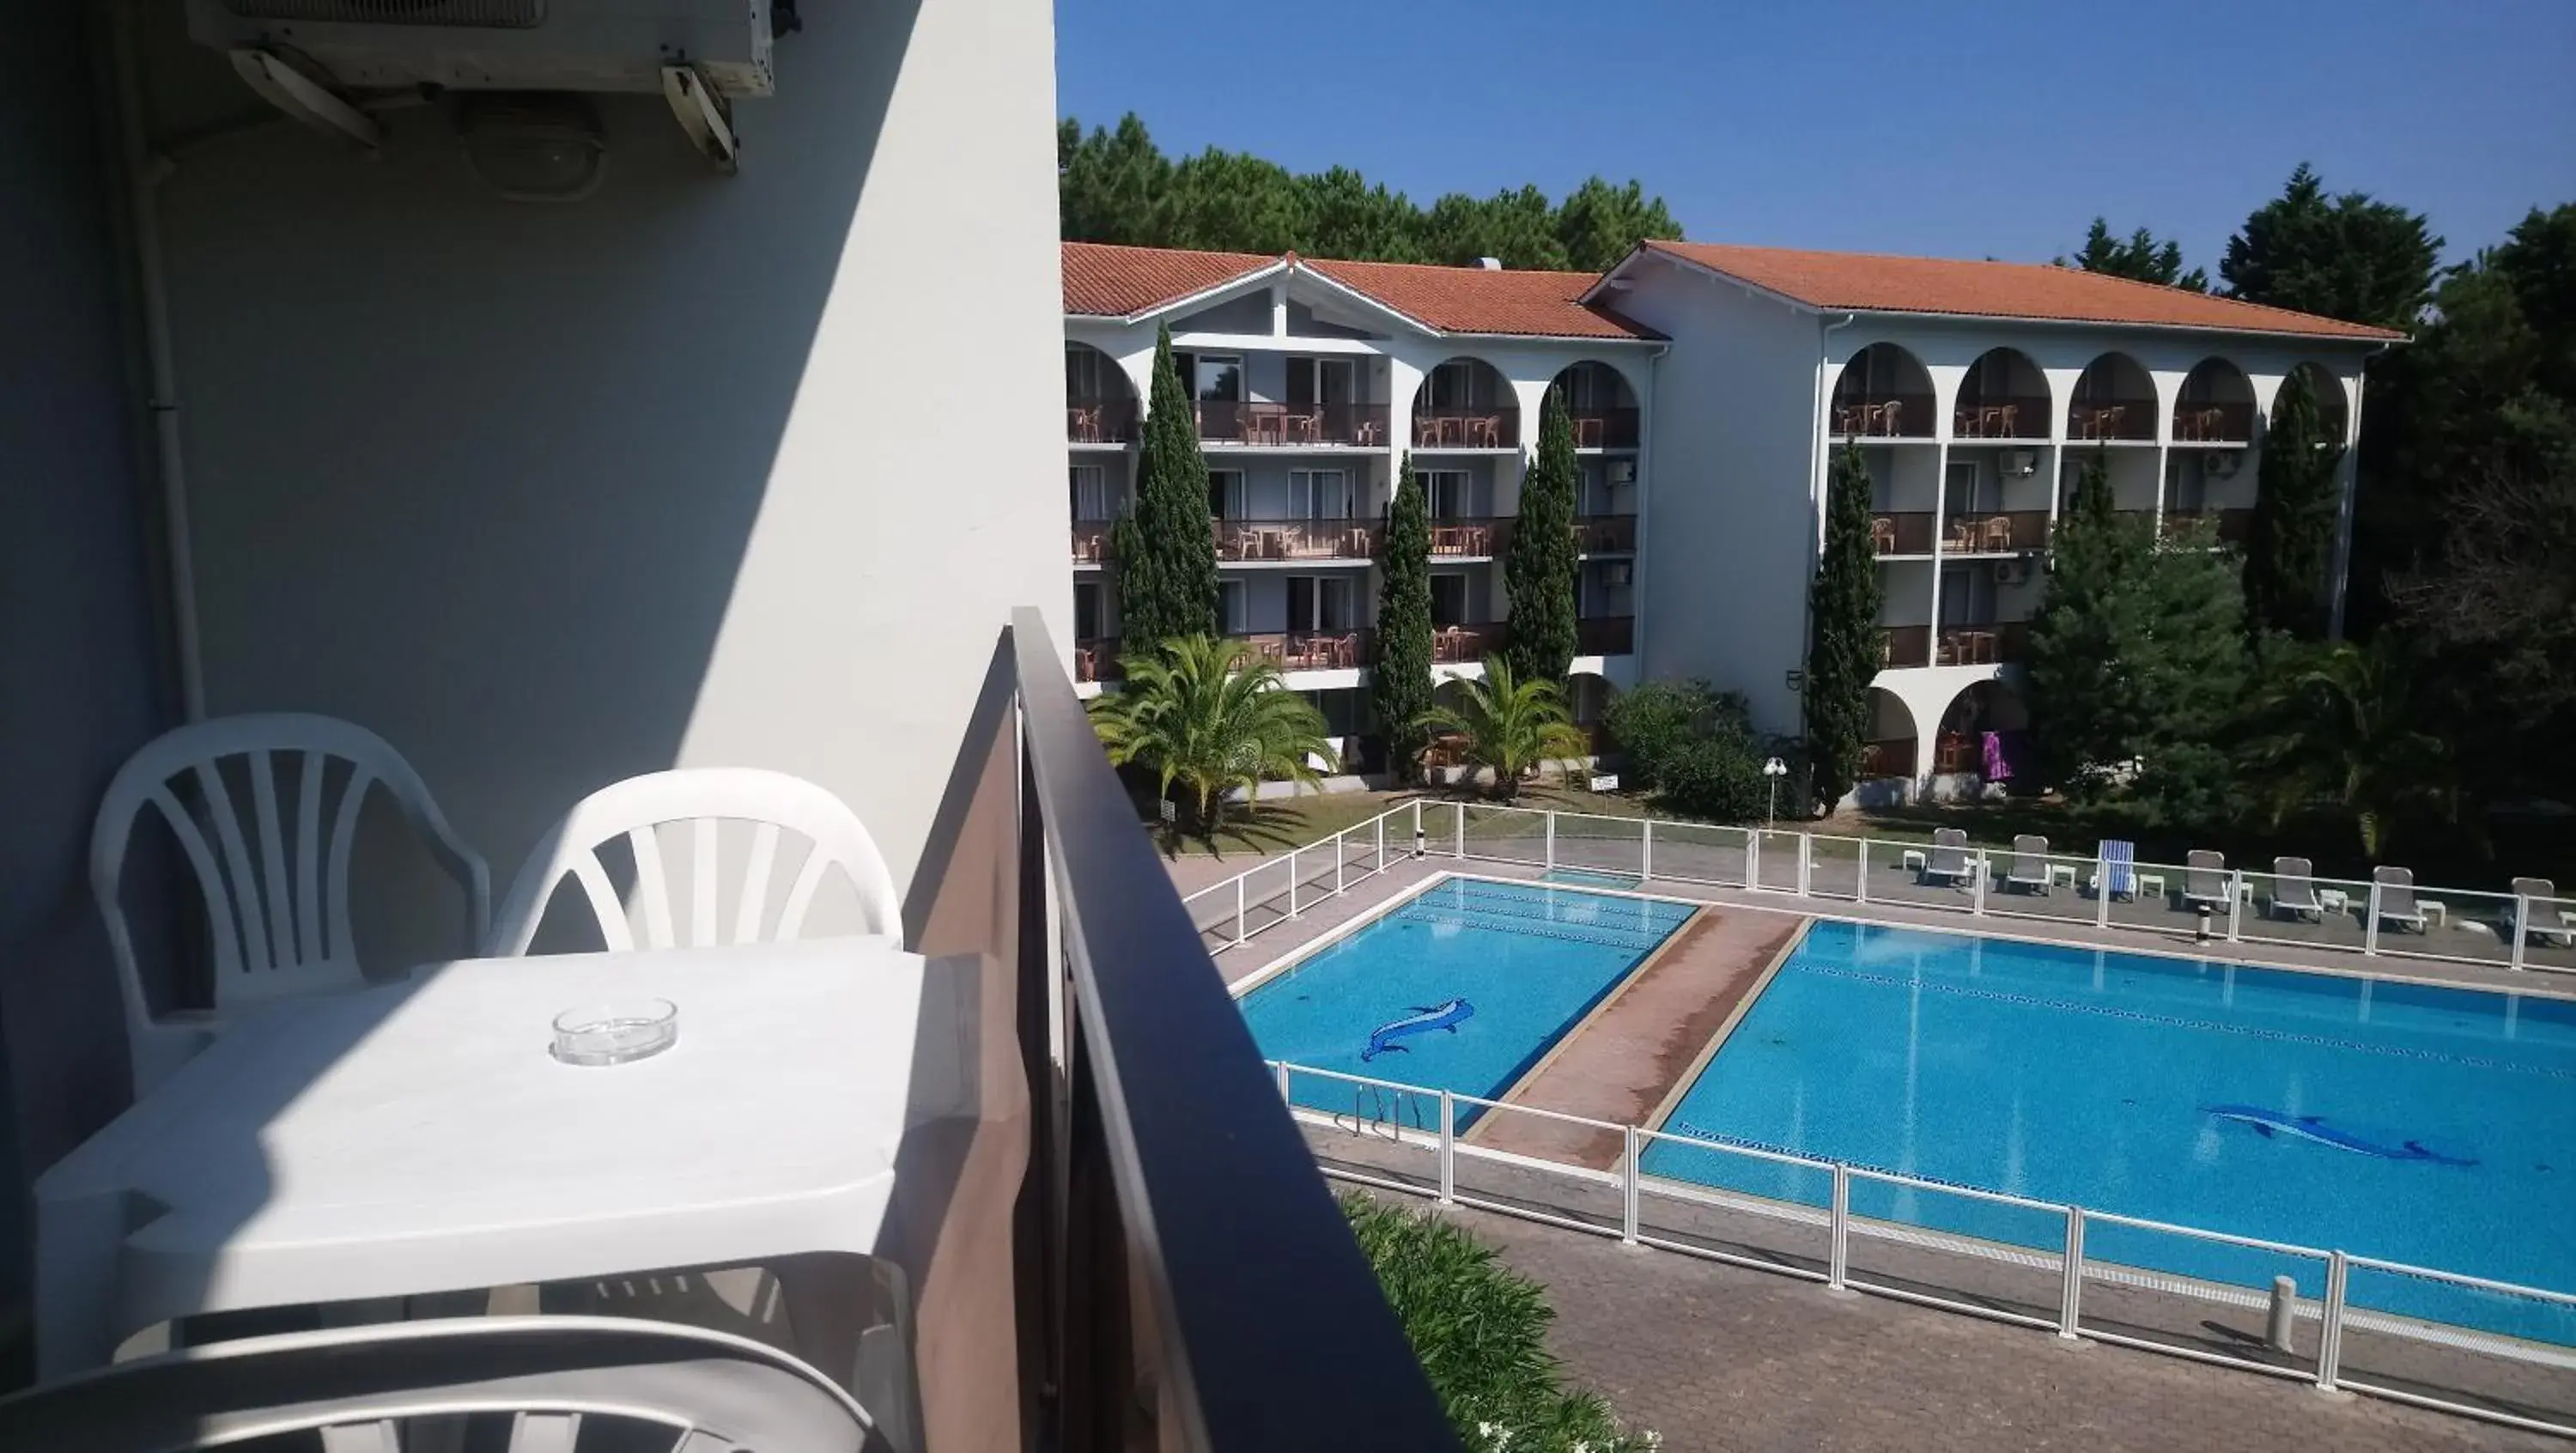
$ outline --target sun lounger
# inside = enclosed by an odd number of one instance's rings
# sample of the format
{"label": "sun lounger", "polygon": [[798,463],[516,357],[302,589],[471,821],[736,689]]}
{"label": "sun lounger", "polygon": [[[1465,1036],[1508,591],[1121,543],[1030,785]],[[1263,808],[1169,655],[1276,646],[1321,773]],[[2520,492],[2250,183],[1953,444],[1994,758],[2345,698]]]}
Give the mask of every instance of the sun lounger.
{"label": "sun lounger", "polygon": [[2101,867],[2094,877],[2093,886],[2097,895],[2105,893],[2114,898],[2134,900],[2138,888],[2135,866],[2135,845],[2125,840],[2102,840],[2098,849]]}
{"label": "sun lounger", "polygon": [[1967,851],[1967,837],[1964,830],[1953,828],[1935,829],[1925,865],[1917,880],[1927,884],[1936,879],[1955,885],[1973,877],[1974,869]]}
{"label": "sun lounger", "polygon": [[2402,867],[2382,866],[2374,871],[2376,914],[2381,922],[2422,933],[2427,931],[2427,917],[2415,901],[2411,870]]}
{"label": "sun lounger", "polygon": [[2007,890],[2017,889],[2041,895],[2049,894],[2051,886],[2047,874],[2048,839],[2044,836],[2023,834],[2015,836],[2012,857],[2004,883]]}
{"label": "sun lounger", "polygon": [[2523,902],[2519,911],[2527,939],[2545,946],[2576,947],[2576,915],[2559,906],[2553,880],[2533,877],[2518,877],[2513,880],[2513,891]]}
{"label": "sun lounger", "polygon": [[2293,918],[2322,923],[2325,912],[2315,890],[2311,861],[2305,857],[2276,857],[2274,864],[2275,882],[2269,912]]}
{"label": "sun lounger", "polygon": [[2181,895],[2182,906],[2187,910],[2205,903],[2215,912],[2224,913],[2229,910],[2230,894],[2223,854],[2212,850],[2191,850],[2187,855]]}

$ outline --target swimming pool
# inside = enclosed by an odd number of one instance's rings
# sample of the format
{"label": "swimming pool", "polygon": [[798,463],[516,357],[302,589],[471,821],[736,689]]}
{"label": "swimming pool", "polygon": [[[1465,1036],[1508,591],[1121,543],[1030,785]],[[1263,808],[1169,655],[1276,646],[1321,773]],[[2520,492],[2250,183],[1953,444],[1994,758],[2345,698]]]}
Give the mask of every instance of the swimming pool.
{"label": "swimming pool", "polygon": [[[1693,904],[1471,878],[1447,878],[1256,987],[1242,997],[1242,1009],[1265,1058],[1483,1098],[1499,1096],[1695,910]],[[1293,1101],[1311,1108],[1349,1112],[1354,1104],[1353,1086],[1318,1076],[1292,1081]]]}
{"label": "swimming pool", "polygon": [[[2576,1288],[2576,1002],[1818,921],[1659,1128],[1675,1135],[1768,1147],[1943,1182],[2557,1290]],[[2481,1298],[2390,1273],[2353,1273],[2353,1302],[2576,1345],[2576,1316],[2521,1300]],[[2063,1236],[2056,1215],[1856,1181],[1854,1212],[2045,1249]],[[2094,1258],[2259,1287],[2281,1270],[2318,1295],[2315,1277],[2257,1253],[2105,1224],[2089,1240]],[[1644,1172],[1822,1205],[1822,1174],[1658,1141],[1640,1163]]]}

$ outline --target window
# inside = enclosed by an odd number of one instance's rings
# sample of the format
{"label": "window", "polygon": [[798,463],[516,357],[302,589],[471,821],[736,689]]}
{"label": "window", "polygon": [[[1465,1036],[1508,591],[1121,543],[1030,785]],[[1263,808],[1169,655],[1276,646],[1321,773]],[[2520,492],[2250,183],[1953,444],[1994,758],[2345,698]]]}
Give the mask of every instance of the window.
{"label": "window", "polygon": [[1287,627],[1290,631],[1338,632],[1352,629],[1354,624],[1352,582],[1347,576],[1290,576],[1286,582],[1288,618]]}
{"label": "window", "polygon": [[1422,483],[1429,514],[1433,519],[1461,519],[1472,517],[1469,475],[1462,470],[1429,470],[1417,472]]}
{"label": "window", "polygon": [[1072,518],[1077,521],[1105,521],[1114,518],[1109,507],[1104,470],[1098,465],[1070,465],[1069,470],[1069,490]]}
{"label": "window", "polygon": [[1247,599],[1245,582],[1238,580],[1221,580],[1219,586],[1219,629],[1222,634],[1233,637],[1247,632]]}
{"label": "window", "polygon": [[1432,624],[1436,627],[1466,624],[1467,580],[1462,573],[1436,573],[1431,576],[1430,611]]}
{"label": "window", "polygon": [[1292,358],[1287,361],[1287,403],[1293,406],[1332,405],[1353,403],[1355,394],[1353,361],[1348,359]]}
{"label": "window", "polygon": [[1598,413],[1614,407],[1616,402],[1616,376],[1605,366],[1588,361],[1572,366],[1564,375],[1562,387],[1564,404],[1569,411],[1579,413]]}
{"label": "window", "polygon": [[1194,399],[1204,402],[1241,402],[1245,399],[1243,359],[1239,356],[1175,354],[1175,363],[1184,384]]}
{"label": "window", "polygon": [[2201,457],[2176,457],[2172,464],[2172,477],[2165,506],[2167,513],[2196,514],[2201,512],[2207,507],[2208,483]]}
{"label": "window", "polygon": [[1116,370],[1110,360],[1098,350],[1087,345],[1068,342],[1065,348],[1066,392],[1069,400],[1105,399],[1118,396],[1124,391],[1112,386],[1111,376]]}
{"label": "window", "polygon": [[1945,476],[1944,507],[1945,516],[1951,518],[1986,512],[1990,506],[1981,495],[1982,472],[1977,460],[1950,460]]}
{"label": "window", "polygon": [[1291,471],[1289,478],[1291,508],[1296,518],[1311,520],[1348,519],[1353,514],[1348,475],[1342,471],[1301,471]]}
{"label": "window", "polygon": [[1217,519],[1235,520],[1247,518],[1245,476],[1240,469],[1209,470],[1209,488],[1208,497],[1210,514]]}
{"label": "window", "polygon": [[1104,636],[1102,609],[1102,591],[1099,584],[1091,582],[1077,582],[1075,586],[1074,605],[1074,635],[1077,640],[1094,640]]}
{"label": "window", "polygon": [[1426,378],[1427,409],[1434,413],[1491,407],[1493,393],[1488,372],[1473,361],[1457,360],[1437,365]]}

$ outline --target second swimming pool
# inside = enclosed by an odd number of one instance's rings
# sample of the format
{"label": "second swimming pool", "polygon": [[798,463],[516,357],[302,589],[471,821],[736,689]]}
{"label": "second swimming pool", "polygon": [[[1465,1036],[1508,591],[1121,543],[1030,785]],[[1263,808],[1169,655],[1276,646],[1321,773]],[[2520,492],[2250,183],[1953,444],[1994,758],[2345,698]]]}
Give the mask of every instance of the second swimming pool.
{"label": "second swimming pool", "polygon": [[[1559,886],[1450,877],[1246,993],[1241,1006],[1264,1058],[1482,1098],[1498,1097],[1695,911],[1693,904],[1581,891]],[[1292,1081],[1293,1100],[1312,1109],[1350,1111],[1353,1086],[1317,1076]]]}

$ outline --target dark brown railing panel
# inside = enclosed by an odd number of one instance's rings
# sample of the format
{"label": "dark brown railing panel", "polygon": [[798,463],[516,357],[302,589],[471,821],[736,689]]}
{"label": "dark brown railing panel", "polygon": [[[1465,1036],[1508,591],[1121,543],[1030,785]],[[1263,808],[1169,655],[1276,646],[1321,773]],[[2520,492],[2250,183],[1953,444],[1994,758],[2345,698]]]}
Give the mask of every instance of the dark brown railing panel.
{"label": "dark brown railing panel", "polygon": [[1132,442],[1137,438],[1139,411],[1134,401],[1126,399],[1069,399],[1067,403],[1068,441],[1075,443],[1114,444]]}
{"label": "dark brown railing panel", "polygon": [[1909,778],[1913,776],[1917,743],[1914,738],[1871,741],[1864,744],[1859,775],[1863,780],[1894,777]]}
{"label": "dark brown railing panel", "polygon": [[1382,404],[1283,404],[1279,403],[1202,401],[1194,405],[1198,435],[1203,442],[1288,447],[1313,445],[1380,446],[1387,442],[1389,407]]}
{"label": "dark brown railing panel", "polygon": [[2221,443],[2248,445],[2252,442],[2254,410],[2251,403],[2197,403],[2185,401],[2177,404],[2173,420],[2173,439],[2178,442]]}
{"label": "dark brown railing panel", "polygon": [[1223,561],[1364,560],[1374,557],[1380,527],[1362,520],[1344,519],[1219,519],[1211,521],[1218,557]]}
{"label": "dark brown railing panel", "polygon": [[1570,411],[1569,421],[1577,448],[1629,449],[1637,447],[1640,439],[1640,411],[1633,407]]}
{"label": "dark brown railing panel", "polygon": [[1966,624],[1944,627],[1938,634],[1936,665],[1987,665],[2025,662],[2028,658],[2028,623],[2023,621]]}
{"label": "dark brown railing panel", "polygon": [[2152,400],[2139,399],[2097,403],[2077,403],[2070,407],[2068,437],[2076,441],[2096,441],[2113,440],[2150,441],[2154,439],[2155,405]]}
{"label": "dark brown railing panel", "polygon": [[1430,522],[1430,554],[1435,557],[1465,557],[1500,556],[1505,550],[1513,521],[1511,517],[1461,518],[1436,519]]}
{"label": "dark brown railing panel", "polygon": [[[1030,1062],[1047,1100],[1035,1118],[1043,1144],[1029,1166],[1044,1268],[1061,1295],[1022,1300],[1023,1316],[1038,1318],[1054,1386],[1035,1445],[1082,1453],[1148,1448],[1276,1453],[1338,1447],[1455,1453],[1454,1436],[1206,950],[1056,659],[1036,611],[1020,610],[1011,624],[1027,785],[1021,863],[1031,877],[1041,852],[1056,893],[1023,892],[1022,985],[1061,1003],[1063,1056]],[[1044,953],[1050,925],[1061,925],[1062,969]],[[1006,1366],[995,1370],[995,1396],[1009,1396]]]}
{"label": "dark brown railing panel", "polygon": [[1507,626],[1500,622],[1462,623],[1435,627],[1433,633],[1433,659],[1435,664],[1459,664],[1481,661],[1491,652],[1500,648],[1506,636]]}
{"label": "dark brown railing panel", "polygon": [[2242,545],[2249,542],[2254,509],[2248,508],[2229,508],[2190,510],[2168,508],[2163,515],[2163,535],[2169,542],[2189,533],[2194,529],[2214,524],[2216,543]]}
{"label": "dark brown railing panel", "polygon": [[1872,520],[1872,536],[1876,555],[1914,555],[1931,553],[1934,535],[1935,515],[1929,511],[1913,512],[1876,512]]}
{"label": "dark brown railing panel", "polygon": [[1636,516],[1630,515],[1595,515],[1578,517],[1574,526],[1579,549],[1588,553],[1633,553],[1636,548]]}
{"label": "dark brown railing panel", "polygon": [[2045,510],[1965,514],[1948,518],[1942,549],[1946,554],[2006,554],[2046,548],[2050,518]]}
{"label": "dark brown railing panel", "polygon": [[2050,403],[2046,398],[2015,396],[1961,400],[1953,411],[1953,437],[2044,440],[2050,437],[2051,417]]}
{"label": "dark brown railing panel", "polygon": [[1832,432],[1836,437],[1929,438],[1934,434],[1935,416],[1933,395],[1926,394],[1842,394],[1833,400]]}
{"label": "dark brown railing panel", "polygon": [[1634,617],[1630,616],[1582,617],[1578,622],[1578,655],[1619,655],[1632,654]]}
{"label": "dark brown railing panel", "polygon": [[1369,664],[1372,655],[1373,633],[1355,628],[1350,630],[1296,631],[1280,633],[1256,633],[1231,637],[1249,644],[1256,653],[1288,671],[1350,669]]}
{"label": "dark brown railing panel", "polygon": [[1930,664],[1931,628],[1927,625],[1882,627],[1881,667],[1886,668],[1920,667]]}
{"label": "dark brown railing panel", "polygon": [[1416,449],[1437,448],[1471,449],[1494,448],[1517,448],[1520,442],[1516,407],[1504,406],[1417,410],[1412,417],[1413,444]]}

